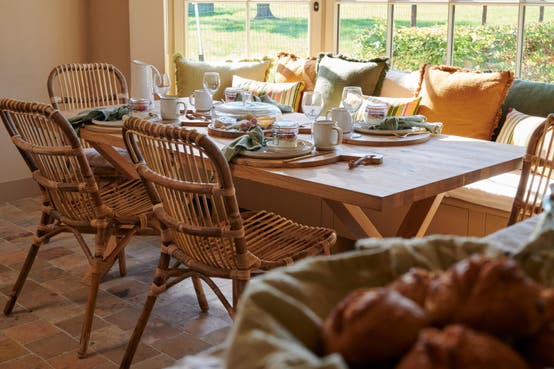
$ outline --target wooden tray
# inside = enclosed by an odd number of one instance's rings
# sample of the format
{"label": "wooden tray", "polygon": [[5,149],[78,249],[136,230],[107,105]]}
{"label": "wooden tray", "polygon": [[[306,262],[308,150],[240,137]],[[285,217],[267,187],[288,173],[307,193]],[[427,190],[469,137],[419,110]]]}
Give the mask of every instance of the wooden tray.
{"label": "wooden tray", "polygon": [[[232,162],[236,164],[265,168],[297,168],[321,166],[343,161],[354,161],[368,155],[368,153],[343,153],[338,149],[335,151],[316,151],[311,154],[290,159],[259,159],[243,157],[235,157]],[[382,156],[378,155],[381,158],[371,163],[379,165],[382,161]]]}
{"label": "wooden tray", "polygon": [[348,144],[366,146],[400,146],[418,144],[426,142],[431,138],[431,134],[427,132],[419,134],[409,135],[405,137],[388,136],[368,135],[360,134],[356,133],[352,134],[345,134],[343,137],[343,143]]}
{"label": "wooden tray", "polygon": [[[208,134],[215,137],[226,138],[236,138],[243,135],[247,134],[247,132],[243,131],[227,130],[214,128],[211,124],[207,126],[207,128]],[[271,136],[272,132],[271,130],[263,130],[264,134],[264,136]]]}

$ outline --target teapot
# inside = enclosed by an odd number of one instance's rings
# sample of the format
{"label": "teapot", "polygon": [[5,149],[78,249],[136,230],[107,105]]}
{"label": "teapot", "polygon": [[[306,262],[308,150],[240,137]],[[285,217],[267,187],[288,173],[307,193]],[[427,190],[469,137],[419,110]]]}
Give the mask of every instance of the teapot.
{"label": "teapot", "polygon": [[158,69],[152,65],[146,63],[138,60],[133,60],[131,64],[131,97],[147,99],[153,102],[153,93],[157,91],[155,87],[162,84],[162,78]]}

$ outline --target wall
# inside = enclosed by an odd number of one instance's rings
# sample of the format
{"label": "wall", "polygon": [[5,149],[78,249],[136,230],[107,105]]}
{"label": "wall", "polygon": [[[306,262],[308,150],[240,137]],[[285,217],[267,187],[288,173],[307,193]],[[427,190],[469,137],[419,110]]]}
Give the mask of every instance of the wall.
{"label": "wall", "polygon": [[[87,56],[86,39],[86,0],[22,0],[18,1],[8,0],[0,0],[0,13],[2,17],[0,24],[0,97],[10,97],[48,102],[48,96],[46,86],[47,77],[51,69],[57,64],[65,62],[84,62]],[[16,181],[16,189],[2,189],[0,196],[20,188],[19,181],[30,177],[28,169],[10,141],[5,129],[0,129],[0,183]]]}

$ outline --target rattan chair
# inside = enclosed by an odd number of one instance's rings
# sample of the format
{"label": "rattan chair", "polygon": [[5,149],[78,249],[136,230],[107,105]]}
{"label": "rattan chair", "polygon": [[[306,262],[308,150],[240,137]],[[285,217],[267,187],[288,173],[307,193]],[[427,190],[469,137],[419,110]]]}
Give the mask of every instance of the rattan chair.
{"label": "rattan chair", "polygon": [[86,64],[64,64],[56,66],[51,72],[48,78],[47,85],[51,103],[54,108],[62,110],[76,110],[104,106],[127,104],[128,100],[128,88],[126,80],[123,74],[113,65],[105,63],[90,63]]}
{"label": "rattan chair", "polygon": [[[152,200],[154,212],[162,227],[161,255],[150,293],[147,299],[141,316],[138,321],[121,365],[128,369],[158,295],[185,279],[191,276],[201,310],[206,311],[208,307],[200,281],[204,281],[215,293],[230,315],[234,317],[237,301],[248,280],[255,274],[292,263],[297,260],[312,255],[324,254],[328,255],[336,240],[336,233],[330,229],[301,225],[271,212],[263,211],[240,213],[230,168],[218,146],[207,135],[180,127],[160,125],[136,118],[129,118],[124,124],[124,137],[127,148]],[[213,282],[212,277],[231,279],[233,288],[232,305]],[[176,260],[176,264],[169,266],[172,258]]]}
{"label": "rattan chair", "polygon": [[521,176],[508,224],[510,225],[523,220],[539,213],[543,211],[542,205],[542,201],[549,188],[549,184],[554,182],[554,114],[550,114],[544,123],[538,126],[532,134],[523,162]]}
{"label": "rattan chair", "polygon": [[[79,355],[85,356],[89,340],[100,280],[119,258],[120,274],[125,275],[124,248],[135,233],[149,231],[145,226],[157,223],[152,214],[152,205],[141,182],[137,180],[119,181],[99,188],[88,163],[79,140],[71,126],[61,113],[48,105],[18,101],[11,99],[0,99],[0,116],[10,136],[29,168],[42,193],[42,213],[35,238],[4,308],[4,315],[11,313],[40,247],[52,237],[63,232],[70,232],[75,236],[91,267],[83,280],[91,285],[81,335]],[[81,233],[95,233],[94,246],[88,246]]]}

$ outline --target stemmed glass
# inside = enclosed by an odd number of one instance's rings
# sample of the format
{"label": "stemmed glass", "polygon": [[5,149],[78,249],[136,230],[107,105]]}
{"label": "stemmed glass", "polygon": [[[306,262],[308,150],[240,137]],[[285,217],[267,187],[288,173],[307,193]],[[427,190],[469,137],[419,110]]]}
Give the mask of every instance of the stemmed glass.
{"label": "stemmed glass", "polygon": [[357,86],[347,86],[343,88],[341,101],[344,108],[351,114],[352,118],[352,122],[354,123],[354,114],[360,107],[362,105],[363,99],[361,87]]}
{"label": "stemmed glass", "polygon": [[161,81],[156,81],[156,84],[155,88],[156,92],[160,97],[164,96],[169,92],[170,86],[170,82],[169,75],[165,73],[163,73],[160,77]]}
{"label": "stemmed glass", "polygon": [[213,95],[220,87],[220,76],[218,72],[205,72],[203,76],[203,85],[205,89],[209,92],[213,99]]}
{"label": "stemmed glass", "polygon": [[302,110],[306,117],[309,118],[312,122],[316,120],[316,118],[320,115],[323,108],[323,99],[321,93],[314,91],[308,91],[303,93],[302,104]]}

